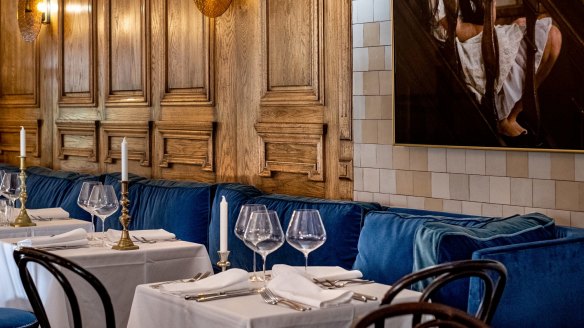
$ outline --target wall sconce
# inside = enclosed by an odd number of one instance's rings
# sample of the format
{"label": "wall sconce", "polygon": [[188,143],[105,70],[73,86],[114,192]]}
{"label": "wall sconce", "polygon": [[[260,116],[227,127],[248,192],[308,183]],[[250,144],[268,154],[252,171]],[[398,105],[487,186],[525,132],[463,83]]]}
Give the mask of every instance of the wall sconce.
{"label": "wall sconce", "polygon": [[50,24],[50,0],[19,0],[18,2],[17,19],[22,38],[27,42],[34,42],[39,34],[42,24]]}
{"label": "wall sconce", "polygon": [[206,16],[212,18],[218,17],[224,13],[228,8],[233,0],[194,0],[196,5],[201,12]]}

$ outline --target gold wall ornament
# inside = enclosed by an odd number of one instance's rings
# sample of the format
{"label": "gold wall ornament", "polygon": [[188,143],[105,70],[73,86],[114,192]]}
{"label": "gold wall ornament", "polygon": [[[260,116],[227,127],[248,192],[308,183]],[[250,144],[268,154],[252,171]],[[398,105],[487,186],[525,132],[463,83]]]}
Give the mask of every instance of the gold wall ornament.
{"label": "gold wall ornament", "polygon": [[49,24],[50,0],[18,0],[17,19],[22,38],[27,42],[34,42],[40,32],[42,24]]}
{"label": "gold wall ornament", "polygon": [[223,14],[228,8],[233,0],[193,0],[198,8],[205,16],[213,18],[217,17]]}

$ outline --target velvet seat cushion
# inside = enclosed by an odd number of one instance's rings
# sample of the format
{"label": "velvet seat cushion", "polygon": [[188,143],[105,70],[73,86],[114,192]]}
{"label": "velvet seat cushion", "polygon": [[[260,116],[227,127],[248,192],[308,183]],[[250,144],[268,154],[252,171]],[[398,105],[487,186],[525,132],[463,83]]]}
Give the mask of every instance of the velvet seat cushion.
{"label": "velvet seat cushion", "polygon": [[[234,254],[229,258],[236,262],[231,265],[249,270],[253,267],[252,262],[252,252],[234,235],[233,230],[242,204],[264,204],[268,209],[277,211],[284,233],[287,228],[294,210],[299,209],[318,209],[320,214],[328,237],[324,245],[309,254],[309,265],[338,266],[350,269],[357,254],[357,244],[362,221],[366,213],[371,210],[381,209],[376,204],[347,201],[340,201],[294,196],[271,194],[262,194],[257,189],[233,185],[218,187],[213,204],[212,219],[210,229],[210,253],[213,264],[219,259],[217,253],[219,246],[219,204],[222,196],[225,196],[229,204],[229,248]],[[283,246],[268,256],[267,267],[270,268],[274,263],[304,266],[304,255],[285,242]]]}
{"label": "velvet seat cushion", "polygon": [[29,328],[38,327],[39,325],[35,315],[28,311],[12,308],[0,307],[0,328]]}

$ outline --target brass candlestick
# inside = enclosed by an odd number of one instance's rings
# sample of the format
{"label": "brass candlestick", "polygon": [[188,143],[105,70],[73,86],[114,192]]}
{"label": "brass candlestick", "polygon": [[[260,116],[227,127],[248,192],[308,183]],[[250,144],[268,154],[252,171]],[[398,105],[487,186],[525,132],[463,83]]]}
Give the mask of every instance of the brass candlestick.
{"label": "brass candlestick", "polygon": [[121,199],[120,203],[122,207],[121,212],[121,216],[118,218],[123,227],[120,240],[119,239],[118,244],[113,246],[112,249],[117,250],[134,250],[139,249],[139,246],[133,244],[130,238],[127,228],[130,222],[131,217],[129,216],[128,211],[129,200],[127,196],[128,196],[128,181],[121,181]]}
{"label": "brass candlestick", "polygon": [[19,177],[21,182],[19,199],[21,203],[20,212],[16,219],[10,225],[14,227],[25,227],[36,226],[36,223],[32,222],[28,214],[25,206],[27,198],[26,183],[25,162],[26,156],[19,156],[20,160],[20,172]]}
{"label": "brass candlestick", "polygon": [[221,268],[222,272],[226,270],[230,265],[230,261],[229,263],[228,259],[230,252],[231,251],[227,251],[221,252],[223,251],[218,251],[218,252],[220,259],[217,263],[217,265]]}

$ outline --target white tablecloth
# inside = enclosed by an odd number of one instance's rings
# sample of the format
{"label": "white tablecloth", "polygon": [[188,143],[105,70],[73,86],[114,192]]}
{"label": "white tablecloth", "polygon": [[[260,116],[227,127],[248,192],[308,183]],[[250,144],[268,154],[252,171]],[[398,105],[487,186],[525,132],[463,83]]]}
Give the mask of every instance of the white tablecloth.
{"label": "white tablecloth", "polygon": [[[140,284],[187,278],[198,272],[212,271],[211,264],[206,250],[203,245],[180,241],[168,241],[151,244],[137,243],[141,249],[130,251],[118,251],[108,248],[94,247],[53,251],[56,254],[67,258],[79,264],[95,275],[104,285],[108,291],[114,306],[117,327],[126,327],[136,286]],[[8,306],[26,309],[30,309],[12,254],[14,247],[13,243],[20,239],[7,239],[1,241],[0,264],[0,306]],[[36,265],[31,271],[35,280],[53,327],[69,327],[67,302],[58,282],[45,269]],[[88,284],[73,274],[68,274],[77,292],[82,312],[83,327],[103,327],[103,311],[97,295]]]}
{"label": "white tablecloth", "polygon": [[82,228],[89,232],[91,229],[91,222],[75,219],[59,219],[61,220],[41,221],[34,221],[37,226],[27,227],[22,227],[0,226],[0,239],[9,238],[54,235],[73,230],[78,228]]}
{"label": "white tablecloth", "polygon": [[[147,285],[137,286],[127,328],[190,327],[225,327],[260,328],[291,327],[310,327],[327,328],[350,327],[356,319],[379,307],[379,301],[365,303],[354,300],[350,303],[335,307],[299,312],[280,305],[274,306],[265,303],[260,295],[254,295],[204,302],[188,301],[179,296],[165,294]],[[354,285],[348,289],[381,298],[391,286],[374,283],[365,285]],[[400,302],[417,301],[420,296],[418,292],[406,290],[398,295],[394,302]],[[411,327],[411,321],[406,317],[393,319],[385,325],[389,327]]]}

